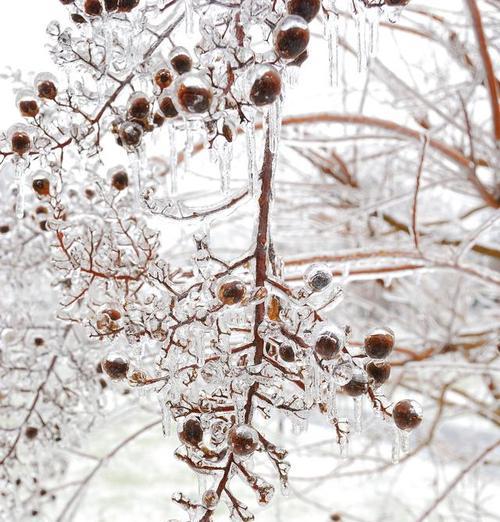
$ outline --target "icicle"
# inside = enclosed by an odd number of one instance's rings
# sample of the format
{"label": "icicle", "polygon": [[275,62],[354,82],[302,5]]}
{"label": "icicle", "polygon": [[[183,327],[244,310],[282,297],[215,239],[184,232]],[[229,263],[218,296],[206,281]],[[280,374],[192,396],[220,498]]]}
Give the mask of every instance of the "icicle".
{"label": "icicle", "polygon": [[187,174],[189,171],[194,145],[193,144],[193,128],[190,122],[188,120],[185,127],[185,137],[184,160],[184,172]]}
{"label": "icicle", "polygon": [[400,431],[399,438],[400,436],[400,440],[401,454],[404,455],[408,454],[410,445],[410,433],[406,431]]}
{"label": "icicle", "polygon": [[248,183],[249,191],[252,196],[256,193],[257,179],[256,145],[255,134],[255,116],[252,114],[245,125],[245,132],[247,152],[248,178]]}
{"label": "icicle", "polygon": [[339,444],[340,457],[343,459],[347,459],[349,456],[349,441],[347,437],[343,435],[340,439]]}
{"label": "icicle", "polygon": [[186,32],[188,35],[192,35],[194,31],[194,13],[192,4],[192,0],[184,0],[185,10],[185,18]]}
{"label": "icicle", "polygon": [[314,403],[314,372],[311,366],[306,366],[303,371],[304,391],[304,401],[307,408],[310,408]]}
{"label": "icicle", "polygon": [[130,170],[133,175],[133,188],[134,192],[133,196],[134,200],[134,205],[138,208],[140,207],[142,187],[141,178],[141,174],[144,168],[144,163],[146,158],[142,147],[139,147],[138,149],[130,153]]}
{"label": "icicle", "polygon": [[269,147],[271,152],[276,153],[279,146],[279,142],[281,131],[281,98],[278,98],[269,108],[268,116],[269,134]]}
{"label": "icicle", "polygon": [[169,437],[171,434],[171,414],[168,406],[165,401],[165,397],[160,395],[159,398],[161,410],[162,429],[164,437]]}
{"label": "icicle", "polygon": [[219,168],[221,179],[221,190],[226,196],[230,189],[232,155],[233,153],[231,144],[224,141],[224,143],[219,144],[218,153],[218,160]]}
{"label": "icicle", "polygon": [[199,367],[202,367],[205,363],[205,346],[204,341],[203,334],[200,330],[195,333],[195,341],[196,351],[198,362]]}
{"label": "icicle", "polygon": [[21,157],[17,159],[15,167],[15,172],[17,187],[16,210],[16,217],[21,220],[24,216],[25,204],[25,182],[27,166],[28,162]]}
{"label": "icicle", "polygon": [[339,65],[338,67],[339,55],[338,30],[338,14],[334,13],[329,13],[325,21],[325,35],[327,40],[328,46],[329,72],[329,82],[332,87],[338,86],[339,80]]}
{"label": "icicle", "polygon": [[393,432],[392,458],[392,462],[395,464],[399,462],[400,458],[401,447],[400,440],[400,430],[396,427],[394,427]]}
{"label": "icicle", "polygon": [[369,58],[374,57],[376,54],[378,49],[379,33],[380,11],[377,9],[369,9],[367,15],[367,27],[368,31],[367,44],[368,47],[367,52]]}
{"label": "icicle", "polygon": [[363,406],[361,397],[354,397],[353,400],[353,412],[354,420],[353,424],[355,433],[361,433],[362,429],[362,406]]}
{"label": "icicle", "polygon": [[177,176],[178,166],[177,164],[178,156],[175,137],[176,138],[175,128],[173,123],[168,125],[169,144],[170,150],[169,158],[170,164],[170,195],[176,195],[178,188],[178,181]]}
{"label": "icicle", "polygon": [[338,418],[337,396],[337,386],[335,382],[331,380],[328,385],[327,411],[328,419],[332,421]]}
{"label": "icicle", "polygon": [[197,473],[198,485],[198,497],[201,499],[207,488],[207,476],[201,473]]}
{"label": "icicle", "polygon": [[367,60],[367,54],[366,31],[366,16],[364,12],[360,13],[358,12],[355,16],[355,21],[357,36],[357,69],[360,74],[364,69],[365,71]]}

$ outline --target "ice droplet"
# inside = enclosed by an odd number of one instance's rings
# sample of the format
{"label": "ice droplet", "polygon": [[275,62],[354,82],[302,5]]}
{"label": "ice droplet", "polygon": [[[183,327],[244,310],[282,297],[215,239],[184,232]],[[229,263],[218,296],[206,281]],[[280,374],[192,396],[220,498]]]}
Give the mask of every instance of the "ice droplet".
{"label": "ice droplet", "polygon": [[173,123],[168,125],[169,145],[170,150],[169,152],[170,174],[170,195],[174,195],[177,193],[178,187],[177,170],[178,172],[177,159],[176,134],[174,125]]}
{"label": "ice droplet", "polygon": [[339,76],[339,69],[338,65],[339,57],[338,28],[338,14],[334,13],[328,13],[328,15],[325,19],[325,36],[327,40],[328,50],[329,72],[329,82],[332,87],[338,86]]}
{"label": "ice droplet", "polygon": [[256,193],[257,177],[256,152],[255,121],[254,115],[250,115],[245,125],[244,131],[246,139],[248,174],[248,182],[249,192],[252,196]]}
{"label": "ice droplet", "polygon": [[394,427],[393,432],[393,439],[391,459],[394,464],[398,463],[400,459],[401,446],[400,443],[400,430],[396,427]]}

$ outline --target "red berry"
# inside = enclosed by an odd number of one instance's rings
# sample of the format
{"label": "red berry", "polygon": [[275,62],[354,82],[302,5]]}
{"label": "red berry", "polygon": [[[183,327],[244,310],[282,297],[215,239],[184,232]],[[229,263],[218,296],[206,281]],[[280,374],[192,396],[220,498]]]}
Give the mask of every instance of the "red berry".
{"label": "red berry", "polygon": [[31,147],[31,140],[27,132],[21,131],[15,131],[11,136],[11,147],[13,152],[19,155],[23,155],[29,151]]}
{"label": "red berry", "polygon": [[37,83],[37,90],[39,98],[54,100],[56,97],[58,92],[56,86],[54,82],[50,80],[46,80]]}
{"label": "red berry", "polygon": [[336,357],[339,353],[343,346],[343,341],[340,334],[336,332],[336,330],[329,328],[324,328],[318,335],[315,342],[314,349],[317,355],[322,359],[330,360]]}
{"label": "red berry", "polygon": [[421,406],[416,401],[410,400],[402,400],[395,405],[393,409],[393,418],[394,422],[398,428],[404,431],[411,431],[418,427],[422,421],[423,417]]}
{"label": "red berry", "polygon": [[280,75],[274,67],[270,65],[259,65],[254,71],[254,78],[249,96],[254,105],[259,106],[264,106],[273,103],[281,93],[282,84]]}
{"label": "red berry", "polygon": [[100,0],[85,0],[83,7],[85,13],[90,16],[98,16],[102,14],[102,12],[103,8],[101,3]]}
{"label": "red berry", "polygon": [[159,99],[158,104],[159,108],[163,115],[167,118],[173,118],[177,116],[178,112],[173,101],[171,97],[167,95],[162,95]]}
{"label": "red berry", "polygon": [[318,13],[321,6],[320,0],[289,0],[287,4],[287,10],[289,14],[295,15],[299,16],[303,18],[308,22],[312,21]]}
{"label": "red berry", "polygon": [[127,358],[119,354],[111,353],[102,361],[101,365],[104,372],[113,380],[122,380],[127,377],[127,373],[129,369],[129,362]]}
{"label": "red berry", "polygon": [[195,418],[189,418],[184,421],[181,431],[179,433],[179,437],[181,441],[187,445],[191,446],[196,447],[202,442],[203,438],[203,430],[199,419]]}
{"label": "red berry", "polygon": [[170,70],[166,68],[162,68],[155,73],[154,77],[154,81],[156,85],[162,89],[168,88],[172,84],[173,80],[173,75]]}
{"label": "red berry", "polygon": [[394,347],[395,341],[395,336],[393,331],[390,328],[384,327],[382,328],[376,328],[370,331],[365,338],[364,343],[365,352],[370,357],[374,359],[385,359],[390,355]]}
{"label": "red berry", "polygon": [[255,429],[248,425],[239,425],[231,428],[228,433],[228,444],[235,455],[245,457],[254,453],[258,446],[259,439],[258,434]]}
{"label": "red berry", "polygon": [[205,112],[209,109],[212,99],[212,91],[208,82],[201,77],[195,74],[181,76],[177,85],[177,99],[179,104],[182,109],[189,113],[201,113]]}
{"label": "red berry", "polygon": [[294,15],[289,15],[282,19],[275,29],[274,36],[274,45],[275,51],[279,57],[288,60],[292,60],[296,58],[304,52],[309,42],[310,35],[307,23],[302,17]]}
{"label": "red berry", "polygon": [[33,181],[32,186],[35,193],[42,197],[45,196],[49,196],[50,192],[50,183],[48,179],[46,178],[41,177],[39,178],[35,178]]}
{"label": "red berry", "polygon": [[121,191],[125,190],[128,186],[129,182],[128,178],[128,174],[123,170],[117,170],[112,176],[111,184],[116,190]]}
{"label": "red berry", "polygon": [[384,383],[389,379],[391,371],[391,366],[388,362],[382,361],[370,361],[366,364],[365,369],[368,375],[374,382],[374,384],[378,386]]}
{"label": "red berry", "polygon": [[175,71],[179,74],[183,74],[189,72],[192,68],[192,60],[188,52],[185,48],[181,47],[177,47],[172,49],[169,56],[170,63]]}
{"label": "red berry", "polygon": [[18,105],[20,112],[22,116],[31,118],[36,117],[39,112],[39,107],[37,101],[33,99],[24,99],[19,102]]}
{"label": "red berry", "polygon": [[143,120],[147,118],[149,114],[150,110],[150,103],[146,96],[139,93],[135,93],[130,99],[128,103],[128,115],[133,119]]}

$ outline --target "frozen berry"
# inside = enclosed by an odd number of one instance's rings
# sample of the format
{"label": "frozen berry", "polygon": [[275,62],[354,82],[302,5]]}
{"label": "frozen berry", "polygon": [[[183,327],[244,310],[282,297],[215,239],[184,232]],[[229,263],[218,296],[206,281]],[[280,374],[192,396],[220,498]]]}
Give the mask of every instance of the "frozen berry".
{"label": "frozen berry", "polygon": [[259,442],[258,434],[255,429],[248,425],[239,425],[231,428],[228,433],[228,442],[231,449],[235,455],[245,457],[254,453],[258,446],[258,440]]}
{"label": "frozen berry", "polygon": [[143,128],[138,124],[134,122],[124,122],[120,127],[119,132],[119,136],[124,146],[130,149],[137,148],[140,144],[142,140],[143,132]]}
{"label": "frozen berry", "polygon": [[304,275],[304,279],[305,283],[310,290],[314,292],[319,292],[325,289],[330,285],[333,280],[333,277],[331,272],[326,265],[315,264],[310,266]]}
{"label": "frozen berry", "polygon": [[12,151],[19,155],[24,155],[30,150],[31,146],[31,141],[30,137],[27,132],[21,131],[17,131],[12,134],[10,138]]}
{"label": "frozen berry", "polygon": [[346,384],[342,388],[344,392],[348,395],[352,397],[356,397],[365,394],[368,390],[368,378],[367,373],[357,367],[353,373],[351,380]]}
{"label": "frozen berry", "polygon": [[295,360],[295,352],[293,347],[290,342],[285,342],[280,345],[279,350],[279,355],[282,360],[286,362],[294,362]]}
{"label": "frozen berry", "polygon": [[391,353],[395,343],[395,336],[393,331],[390,328],[385,327],[381,328],[376,328],[370,331],[365,337],[364,344],[365,351],[368,356],[374,359],[386,359]]}
{"label": "frozen berry", "polygon": [[287,4],[287,10],[289,14],[294,15],[300,16],[308,22],[310,22],[315,18],[318,13],[321,6],[320,0],[289,0]]}
{"label": "frozen berry", "polygon": [[40,196],[48,196],[50,193],[50,180],[44,177],[36,177],[33,181],[32,185],[34,192]]}
{"label": "frozen berry", "polygon": [[410,0],[385,0],[386,5],[390,6],[399,7],[403,7],[409,4]]}
{"label": "frozen berry", "polygon": [[0,226],[0,234],[7,234],[10,230],[10,226],[5,224],[1,225]]}
{"label": "frozen berry", "polygon": [[382,361],[369,361],[366,365],[365,369],[368,375],[374,382],[374,384],[378,386],[384,383],[389,379],[391,371],[391,366],[388,362]]}
{"label": "frozen berry", "polygon": [[126,378],[129,367],[129,360],[124,356],[120,354],[116,353],[110,353],[101,363],[103,371],[113,380],[122,380]]}
{"label": "frozen berry", "polygon": [[25,436],[30,440],[32,440],[36,438],[38,434],[38,429],[35,427],[27,427],[25,431]]}
{"label": "frozen berry", "polygon": [[119,0],[118,3],[118,11],[121,12],[130,12],[139,5],[139,0]]}
{"label": "frozen berry", "polygon": [[343,340],[341,334],[336,328],[331,327],[327,327],[320,331],[316,339],[314,349],[317,355],[322,359],[330,360],[336,357],[339,353],[343,346]]}
{"label": "frozen berry", "polygon": [[173,118],[178,115],[178,112],[173,101],[171,97],[167,95],[162,95],[159,100],[158,103],[159,108],[163,115],[167,118]]}
{"label": "frozen berry", "polygon": [[117,0],[104,0],[104,5],[106,9],[107,12],[113,12],[117,10],[119,1]]}
{"label": "frozen berry", "polygon": [[121,191],[125,190],[128,186],[129,182],[128,175],[125,171],[120,169],[113,173],[111,180],[112,187],[116,189],[116,190]]}
{"label": "frozen berry", "polygon": [[393,418],[394,422],[399,429],[406,431],[411,431],[418,427],[422,421],[423,415],[421,406],[416,401],[410,400],[402,400],[395,405],[393,409]]}
{"label": "frozen berry", "polygon": [[57,97],[57,88],[54,82],[50,80],[44,80],[37,83],[37,88],[38,96],[41,98],[53,100]]}
{"label": "frozen berry", "polygon": [[234,305],[242,302],[245,297],[246,293],[246,288],[244,284],[241,280],[237,279],[230,279],[221,283],[218,289],[217,294],[219,299],[223,304],[228,305]]}
{"label": "frozen berry", "polygon": [[199,419],[195,418],[189,418],[184,421],[181,431],[179,433],[179,437],[182,442],[190,446],[196,447],[200,444],[203,439],[203,430]]}
{"label": "frozen berry", "polygon": [[212,99],[212,90],[208,82],[200,76],[195,74],[181,76],[176,86],[177,99],[180,107],[185,111],[189,113],[201,113],[205,112],[209,109]]}
{"label": "frozen berry", "polygon": [[144,94],[140,93],[136,93],[131,96],[128,102],[128,114],[130,118],[134,119],[143,120],[147,118],[149,114],[150,110],[150,102]]}
{"label": "frozen berry", "polygon": [[162,89],[168,88],[172,84],[173,80],[173,75],[170,70],[166,68],[162,68],[155,73],[154,77],[154,81],[156,85]]}
{"label": "frozen berry", "polygon": [[274,36],[274,45],[275,51],[279,57],[288,60],[293,60],[304,52],[309,42],[310,35],[307,23],[302,17],[294,15],[289,15],[282,19],[275,29]]}
{"label": "frozen berry", "polygon": [[85,13],[90,16],[98,16],[102,14],[102,12],[103,8],[101,3],[100,0],[85,0],[83,7]]}
{"label": "frozen berry", "polygon": [[211,489],[210,489],[206,491],[205,491],[202,496],[202,503],[205,508],[213,510],[217,505],[219,501],[219,496],[215,490]]}
{"label": "frozen berry", "polygon": [[176,47],[172,49],[169,55],[169,59],[170,63],[175,71],[179,74],[183,74],[189,72],[192,68],[192,60],[188,52],[185,48],[181,47]]}
{"label": "frozen berry", "polygon": [[272,103],[281,95],[282,83],[280,75],[274,67],[270,65],[258,65],[253,72],[253,79],[249,95],[249,97],[252,103],[257,106],[264,106]]}
{"label": "frozen berry", "polygon": [[280,313],[282,308],[281,302],[278,296],[274,295],[271,295],[268,305],[267,310],[267,314],[270,320],[273,321],[278,321],[280,317]]}
{"label": "frozen berry", "polygon": [[22,116],[26,117],[33,118],[37,116],[39,112],[39,106],[37,101],[34,97],[30,96],[23,96],[18,102],[18,107],[20,112]]}

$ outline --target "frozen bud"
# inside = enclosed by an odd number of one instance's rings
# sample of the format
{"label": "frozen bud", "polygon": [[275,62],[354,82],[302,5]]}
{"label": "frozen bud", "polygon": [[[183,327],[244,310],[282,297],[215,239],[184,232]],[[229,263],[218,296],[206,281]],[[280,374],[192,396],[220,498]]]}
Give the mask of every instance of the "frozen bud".
{"label": "frozen bud", "polygon": [[391,371],[391,367],[390,363],[383,361],[370,361],[366,364],[365,369],[368,375],[373,381],[376,386],[379,386],[384,383],[389,379]]}
{"label": "frozen bud", "polygon": [[130,12],[138,6],[140,0],[118,0],[118,11],[121,12]]}
{"label": "frozen bud", "polygon": [[228,444],[233,453],[238,456],[245,457],[252,455],[254,453],[258,446],[259,439],[257,431],[249,425],[243,424],[244,425],[235,426],[230,429],[228,433]]}
{"label": "frozen bud", "polygon": [[385,4],[392,7],[403,7],[409,4],[410,0],[385,0]]}
{"label": "frozen bud", "polygon": [[183,423],[181,428],[179,432],[179,439],[185,444],[193,447],[197,447],[201,443],[203,439],[203,431],[200,420],[195,417],[191,417],[186,419]]}
{"label": "frozen bud", "polygon": [[119,129],[119,136],[123,144],[126,148],[131,149],[137,148],[140,144],[142,140],[143,134],[143,128],[138,123],[132,122],[124,122]]}
{"label": "frozen bud", "polygon": [[118,8],[118,0],[104,0],[104,5],[106,9],[107,12],[113,12],[117,10]]}
{"label": "frozen bud", "polygon": [[283,18],[278,24],[274,32],[274,48],[276,53],[281,59],[292,60],[296,58],[304,52],[309,42],[310,35],[307,23],[302,17],[294,15],[290,15]]}
{"label": "frozen bud", "polygon": [[103,372],[107,374],[111,379],[117,381],[125,379],[127,377],[127,373],[129,369],[129,359],[123,355],[115,352],[111,352],[101,363]]}
{"label": "frozen bud", "polygon": [[25,435],[28,440],[32,440],[36,438],[38,434],[38,429],[35,427],[28,426],[25,430]]}
{"label": "frozen bud", "polygon": [[344,345],[344,336],[336,327],[324,327],[318,334],[315,341],[314,349],[319,358],[327,360],[330,360],[336,357],[340,352]]}
{"label": "frozen bud", "polygon": [[16,154],[21,156],[27,153],[31,148],[31,140],[27,126],[21,125],[15,125],[7,132],[10,142],[12,151]]}
{"label": "frozen bud", "polygon": [[304,275],[304,281],[306,285],[311,291],[315,292],[319,292],[327,288],[333,281],[333,277],[330,269],[326,265],[320,264],[312,264],[306,271]]}
{"label": "frozen bud", "polygon": [[154,83],[161,89],[165,89],[169,87],[172,83],[174,78],[172,72],[167,68],[161,68],[155,73],[154,78]]}
{"label": "frozen bud", "polygon": [[103,8],[101,3],[100,0],[85,0],[83,5],[83,9],[86,14],[90,16],[98,16],[102,14]]}
{"label": "frozen bud", "polygon": [[189,72],[192,68],[192,60],[190,56],[188,51],[183,47],[176,47],[171,50],[169,56],[169,60],[172,67],[178,74],[183,74]]}
{"label": "frozen bud", "polygon": [[36,176],[32,183],[32,187],[34,191],[37,195],[42,197],[49,196],[50,192],[50,182],[48,178],[41,176]]}
{"label": "frozen bud", "polygon": [[423,420],[423,413],[420,404],[412,400],[402,400],[395,405],[393,409],[393,419],[396,426],[403,431],[411,431],[417,428]]}
{"label": "frozen bud", "polygon": [[217,505],[219,501],[219,496],[215,490],[210,489],[206,491],[205,491],[202,496],[202,503],[205,508],[213,510]]}
{"label": "frozen bud", "polygon": [[289,342],[285,341],[280,345],[279,350],[279,357],[285,362],[286,362],[290,363],[295,361],[295,351],[293,345]]}
{"label": "frozen bud", "polygon": [[18,96],[17,101],[17,105],[20,112],[23,117],[32,118],[36,117],[39,112],[39,106],[38,101],[32,93],[28,92],[23,92]]}
{"label": "frozen bud", "polygon": [[365,337],[364,344],[365,351],[368,356],[374,359],[386,359],[391,353],[395,343],[395,333],[389,328],[383,327],[381,328],[376,328],[370,331]]}
{"label": "frozen bud", "polygon": [[179,78],[176,84],[176,94],[178,105],[181,109],[189,113],[202,113],[207,111],[210,107],[213,95],[211,87],[208,81],[198,74],[186,74]]}
{"label": "frozen bud", "polygon": [[158,101],[158,105],[161,112],[166,118],[173,118],[177,116],[178,112],[176,107],[171,97],[166,94],[162,94]]}
{"label": "frozen bud", "polygon": [[280,318],[280,314],[282,307],[280,299],[277,295],[271,295],[267,307],[267,312],[268,318],[272,321],[279,321]]}
{"label": "frozen bud", "polygon": [[111,169],[109,175],[110,173],[111,183],[112,187],[119,191],[123,191],[127,188],[129,184],[129,180],[127,172],[125,171],[123,167],[116,167]]}
{"label": "frozen bud", "polygon": [[219,286],[217,290],[217,295],[219,299],[223,304],[228,305],[234,305],[238,304],[242,302],[246,295],[246,286],[240,279],[236,278],[230,278],[222,281]]}
{"label": "frozen bud", "polygon": [[252,103],[258,107],[267,105],[273,103],[281,95],[282,84],[281,77],[278,71],[271,65],[257,65],[252,72],[252,78],[249,96]]}
{"label": "frozen bud", "polygon": [[359,368],[355,368],[352,376],[351,380],[342,387],[342,390],[348,395],[352,397],[356,397],[365,394],[368,390],[368,377],[365,371],[364,371]]}
{"label": "frozen bud", "polygon": [[56,77],[49,73],[41,73],[36,76],[34,81],[34,85],[39,97],[45,99],[53,100],[57,97],[58,91],[56,85]]}
{"label": "frozen bud", "polygon": [[136,92],[129,99],[127,108],[128,110],[128,116],[133,119],[143,120],[147,118],[149,114],[150,110],[150,103],[147,97],[144,93]]}
{"label": "frozen bud", "polygon": [[308,22],[312,21],[318,13],[321,6],[320,0],[289,0],[287,3],[287,10],[289,14],[294,15],[300,16]]}

